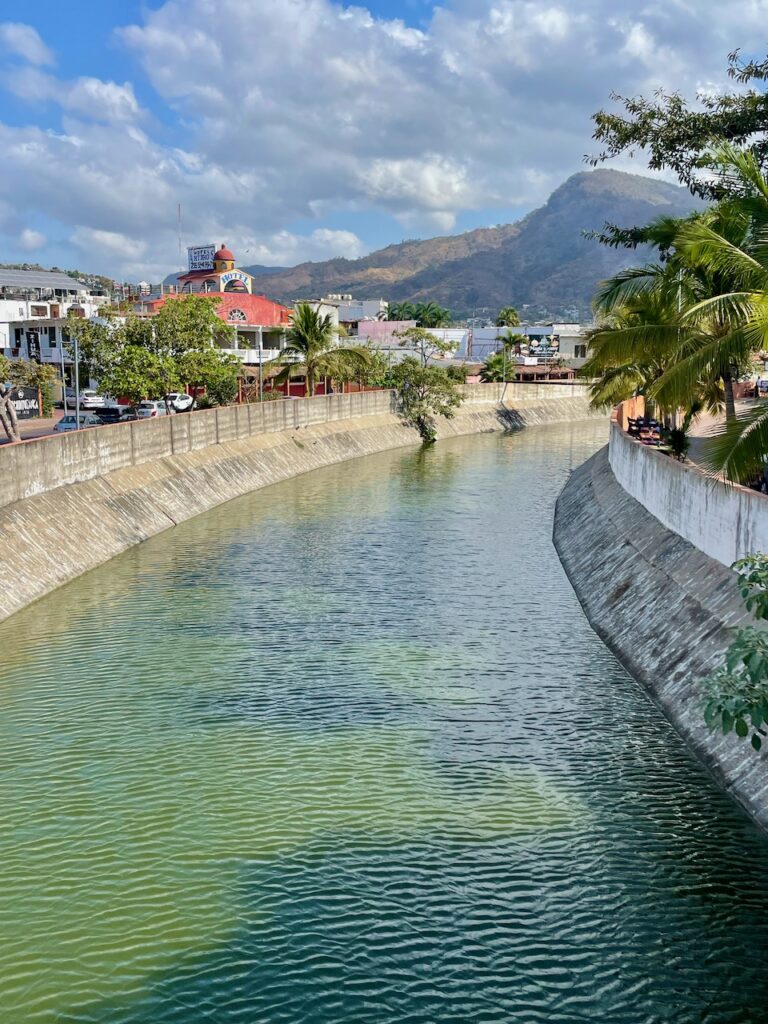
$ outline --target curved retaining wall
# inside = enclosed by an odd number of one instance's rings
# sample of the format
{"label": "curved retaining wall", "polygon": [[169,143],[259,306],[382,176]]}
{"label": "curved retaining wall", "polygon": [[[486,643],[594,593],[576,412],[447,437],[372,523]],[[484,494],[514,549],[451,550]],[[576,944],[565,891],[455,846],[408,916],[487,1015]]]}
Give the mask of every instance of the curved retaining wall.
{"label": "curved retaining wall", "polygon": [[[661,707],[691,748],[718,780],[763,828],[768,828],[768,749],[757,754],[748,743],[708,729],[703,720],[704,691],[701,681],[719,664],[730,641],[729,629],[751,622],[739,597],[734,573],[665,525],[621,485],[605,449],[573,473],[557,502],[553,537],[562,562],[588,618],[598,634]],[[628,456],[612,431],[611,454],[623,468],[652,465],[641,485],[643,489],[671,478],[659,459],[669,464],[673,479],[687,481],[690,474],[672,459],[628,441],[639,451]],[[685,498],[678,482],[675,493],[681,501]]]}
{"label": "curved retaining wall", "polygon": [[768,552],[768,499],[758,492],[742,487],[723,484],[707,476],[694,466],[683,464],[632,439],[614,422],[611,426],[609,458],[614,475],[625,491],[636,499],[664,525],[722,564],[728,566],[738,559],[757,551]]}
{"label": "curved retaining wall", "polygon": [[[161,531],[242,494],[322,466],[418,442],[417,432],[400,422],[391,392],[370,392],[227,408],[107,427],[0,447],[0,603],[0,620],[62,584]],[[439,437],[516,428],[535,423],[583,419],[590,415],[583,387],[553,388],[542,385],[482,385],[467,387],[465,402],[454,419],[440,422]]]}

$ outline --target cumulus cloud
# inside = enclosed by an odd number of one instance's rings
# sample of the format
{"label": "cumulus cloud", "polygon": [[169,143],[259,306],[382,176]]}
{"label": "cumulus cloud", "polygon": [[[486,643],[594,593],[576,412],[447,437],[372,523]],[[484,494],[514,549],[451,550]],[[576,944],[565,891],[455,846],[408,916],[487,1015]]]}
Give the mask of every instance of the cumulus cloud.
{"label": "cumulus cloud", "polygon": [[81,77],[71,81],[63,81],[36,68],[14,69],[5,76],[6,87],[19,98],[33,102],[51,101],[67,112],[111,123],[133,121],[140,117],[141,111],[131,83],[120,84],[91,77]]}
{"label": "cumulus cloud", "polygon": [[47,240],[46,236],[42,233],[26,227],[21,233],[19,237],[19,244],[22,250],[29,252],[40,249],[46,244]]}
{"label": "cumulus cloud", "polygon": [[356,233],[337,229],[344,216],[371,210],[396,218],[411,231],[449,231],[465,211],[536,205],[567,175],[582,168],[582,155],[590,149],[591,113],[607,103],[612,88],[629,95],[659,87],[692,93],[701,81],[713,90],[724,85],[724,55],[762,29],[763,0],[734,0],[726,9],[714,0],[700,0],[693,15],[687,0],[637,5],[626,0],[582,0],[577,4],[546,0],[446,0],[420,28],[327,0],[216,0],[214,19],[210,0],[166,0],[117,33],[119,41],[135,57],[144,92],[153,90],[160,121],[141,111],[132,82],[119,84],[90,77],[65,82],[40,67],[52,59],[40,37],[14,31],[14,52],[36,66],[16,67],[6,85],[26,101],[58,104],[62,118],[56,129],[0,126],[4,167],[0,196],[24,217],[38,213],[62,225],[75,251],[90,264],[147,277],[153,269],[177,265],[176,205],[183,203],[185,244],[225,237],[245,262],[286,263],[364,252],[364,244]]}
{"label": "cumulus cloud", "polygon": [[26,24],[14,22],[2,22],[0,26],[0,46],[4,47],[6,51],[36,65],[47,65],[55,63],[51,50],[47,47],[34,27]]}

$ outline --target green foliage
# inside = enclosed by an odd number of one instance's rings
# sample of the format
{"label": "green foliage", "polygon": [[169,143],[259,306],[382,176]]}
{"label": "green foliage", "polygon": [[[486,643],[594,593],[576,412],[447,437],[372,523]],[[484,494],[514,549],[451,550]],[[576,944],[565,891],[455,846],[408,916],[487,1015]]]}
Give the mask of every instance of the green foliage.
{"label": "green foliage", "polygon": [[666,432],[665,439],[673,454],[679,461],[683,461],[687,455],[690,445],[690,440],[685,430],[678,428],[672,428]]}
{"label": "green foliage", "polygon": [[126,397],[133,402],[148,398],[156,398],[187,385],[204,388],[216,404],[226,404],[237,396],[240,365],[234,357],[222,351],[219,345],[233,345],[234,330],[217,317],[216,308],[220,300],[215,296],[186,295],[175,299],[168,299],[154,317],[144,317],[129,313],[122,317],[110,312],[99,323],[72,316],[68,321],[67,330],[70,338],[66,348],[73,358],[77,339],[79,357],[105,393]]}
{"label": "green foliage", "polygon": [[[768,724],[768,632],[765,628],[745,627],[735,631],[733,640],[726,654],[724,666],[706,680],[708,695],[704,711],[705,721],[710,728],[720,728],[725,735],[733,731],[740,739],[751,735],[751,744],[757,751],[761,748]],[[757,554],[734,563],[733,568],[739,573],[741,594],[747,608],[759,620],[768,621],[768,555]]]}
{"label": "green foliage", "polygon": [[513,359],[508,353],[502,352],[494,352],[487,356],[481,368],[480,374],[481,380],[485,383],[504,382],[515,376],[516,368],[516,364]]}
{"label": "green foliage", "polygon": [[456,344],[439,338],[428,330],[418,326],[396,332],[401,347],[412,349],[418,353],[418,357],[423,366],[427,365],[430,359],[448,356],[457,348]]}
{"label": "green foliage", "polygon": [[500,310],[495,323],[497,327],[507,327],[509,328],[519,326],[520,322],[520,318],[516,309],[512,306],[505,306]]}
{"label": "green foliage", "polygon": [[283,383],[297,376],[305,376],[305,396],[314,395],[316,384],[324,377],[336,380],[351,374],[353,379],[367,370],[371,359],[371,350],[363,346],[342,346],[337,344],[335,326],[329,315],[323,315],[307,303],[300,303],[294,311],[287,344],[279,356],[271,365],[280,367],[274,378],[277,383]]}
{"label": "green foliage", "polygon": [[387,321],[402,321],[415,320],[418,326],[424,328],[434,328],[448,326],[452,321],[452,316],[449,310],[433,302],[421,303],[402,302],[398,303],[390,303],[388,308]]}
{"label": "green foliage", "polygon": [[457,382],[453,380],[445,369],[426,365],[409,355],[390,371],[390,379],[397,392],[400,410],[405,422],[417,429],[425,444],[432,444],[436,438],[438,417],[452,418],[462,401]]}
{"label": "green foliage", "polygon": [[20,386],[32,387],[40,391],[43,416],[50,416],[53,411],[53,387],[58,378],[55,370],[51,365],[21,360],[11,360],[0,354],[0,423],[3,427],[9,440],[16,441],[20,439],[19,430],[14,407],[10,401],[11,391]]}
{"label": "green foliage", "polygon": [[748,610],[754,614],[757,619],[768,620],[768,555],[754,555],[735,562],[733,567],[740,575],[739,586],[741,595]]}
{"label": "green foliage", "polygon": [[[591,162],[598,163],[627,152],[645,151],[651,168],[672,170],[683,184],[699,195],[711,199],[720,199],[729,194],[728,181],[706,174],[712,146],[724,141],[739,146],[747,146],[761,164],[765,161],[768,149],[765,132],[768,125],[768,94],[753,87],[732,92],[715,92],[698,95],[693,105],[679,94],[655,94],[652,98],[612,96],[624,108],[619,112],[600,111],[594,115],[594,137],[604,148]],[[768,78],[768,62],[742,62],[737,51],[729,55],[729,75],[742,85]]]}
{"label": "green foliage", "polygon": [[334,377],[334,382],[342,385],[354,382],[364,387],[387,387],[389,368],[387,358],[381,350],[369,344],[359,347],[366,352],[366,360],[358,364],[352,362],[348,365],[341,364]]}
{"label": "green foliage", "polygon": [[467,364],[463,363],[450,364],[444,369],[451,380],[459,384],[465,384],[468,372]]}
{"label": "green foliage", "polygon": [[139,345],[127,345],[121,349],[118,356],[102,374],[99,382],[102,390],[114,396],[125,396],[133,405],[147,398],[156,399],[170,392],[179,390],[183,384],[176,361],[171,355],[159,355]]}
{"label": "green foliage", "polygon": [[225,405],[233,401],[238,393],[241,365],[235,357],[210,346],[203,349],[188,351],[181,355],[177,361],[179,376],[188,387],[203,388],[210,401],[217,405]]}

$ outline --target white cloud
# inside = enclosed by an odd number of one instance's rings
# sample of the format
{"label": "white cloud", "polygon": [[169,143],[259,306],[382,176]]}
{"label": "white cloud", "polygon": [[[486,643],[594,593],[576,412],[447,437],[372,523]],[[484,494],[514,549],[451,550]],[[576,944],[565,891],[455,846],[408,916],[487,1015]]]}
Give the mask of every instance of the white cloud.
{"label": "white cloud", "polygon": [[[118,33],[144,75],[142,95],[153,89],[162,116],[156,120],[140,108],[132,81],[120,84],[86,76],[67,82],[38,67],[16,67],[5,84],[30,104],[57,104],[62,114],[55,131],[0,125],[4,169],[0,182],[0,234],[18,241],[23,226],[39,214],[63,228],[47,234],[68,237],[82,264],[140,277],[177,265],[176,206],[183,203],[185,244],[226,237],[244,262],[287,263],[363,252],[360,234],[337,229],[345,214],[383,213],[418,231],[450,231],[463,211],[536,205],[567,175],[583,168],[582,155],[591,149],[591,113],[607,104],[611,89],[629,95],[662,86],[691,94],[700,81],[712,90],[723,87],[725,54],[758,30],[765,0],[700,1],[692,18],[689,1],[582,0],[569,4],[555,0],[444,0],[421,29],[329,0],[217,0],[211,17],[212,0],[167,0]],[[50,51],[29,26],[12,26],[13,52],[38,65],[52,62]],[[734,26],[744,26],[744,40],[734,34]]]}
{"label": "white cloud", "polygon": [[46,236],[40,232],[28,228],[24,228],[19,237],[19,246],[25,251],[33,251],[41,248],[46,244],[47,240]]}
{"label": "white cloud", "polygon": [[10,53],[36,65],[48,65],[54,63],[53,54],[43,41],[34,27],[26,24],[14,22],[2,22],[0,26],[0,46],[4,47]]}
{"label": "white cloud", "polygon": [[83,77],[70,81],[61,80],[36,68],[27,67],[10,71],[5,76],[6,87],[18,97],[33,102],[51,101],[67,112],[111,123],[134,121],[142,115],[131,83],[118,84],[90,77]]}

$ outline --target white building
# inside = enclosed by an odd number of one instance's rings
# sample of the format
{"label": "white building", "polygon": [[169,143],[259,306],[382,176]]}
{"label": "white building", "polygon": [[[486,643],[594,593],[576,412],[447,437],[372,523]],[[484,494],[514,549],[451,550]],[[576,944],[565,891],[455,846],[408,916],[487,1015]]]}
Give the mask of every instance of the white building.
{"label": "white building", "polygon": [[[10,270],[0,269],[0,352],[7,357],[61,365],[63,342],[67,340],[66,328],[68,315],[90,318],[98,315],[100,310],[109,300],[106,295],[92,294],[87,286],[63,273],[54,271]],[[71,366],[72,360],[64,350],[65,367]]]}
{"label": "white building", "polygon": [[339,322],[354,331],[361,321],[380,321],[385,319],[387,315],[389,304],[385,299],[356,300],[349,294],[328,294],[323,301],[335,305],[338,310]]}

